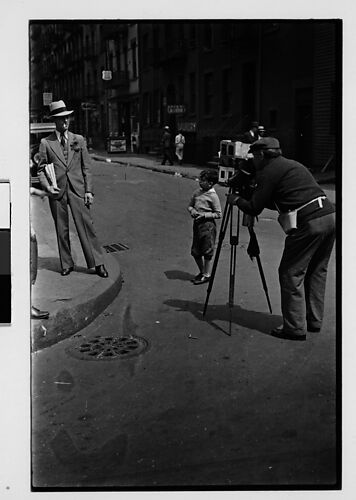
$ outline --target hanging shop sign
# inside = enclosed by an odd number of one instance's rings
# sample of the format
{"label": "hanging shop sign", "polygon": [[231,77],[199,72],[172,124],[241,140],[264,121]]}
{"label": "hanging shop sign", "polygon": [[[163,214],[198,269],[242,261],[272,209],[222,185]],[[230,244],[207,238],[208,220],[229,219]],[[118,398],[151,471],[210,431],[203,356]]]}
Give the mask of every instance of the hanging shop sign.
{"label": "hanging shop sign", "polygon": [[126,152],[127,150],[126,139],[122,138],[118,138],[116,139],[109,139],[108,142],[108,151],[109,153]]}
{"label": "hanging shop sign", "polygon": [[186,109],[185,105],[182,105],[179,104],[175,105],[169,105],[167,106],[167,110],[168,114],[181,114],[185,113]]}
{"label": "hanging shop sign", "polygon": [[43,93],[43,105],[46,106],[52,103],[53,98],[53,94],[48,92],[44,92],[46,93]]}
{"label": "hanging shop sign", "polygon": [[112,79],[112,71],[110,70],[103,70],[102,73],[102,79],[108,81]]}
{"label": "hanging shop sign", "polygon": [[82,102],[81,105],[81,109],[85,111],[95,111],[96,109],[96,104],[88,102]]}

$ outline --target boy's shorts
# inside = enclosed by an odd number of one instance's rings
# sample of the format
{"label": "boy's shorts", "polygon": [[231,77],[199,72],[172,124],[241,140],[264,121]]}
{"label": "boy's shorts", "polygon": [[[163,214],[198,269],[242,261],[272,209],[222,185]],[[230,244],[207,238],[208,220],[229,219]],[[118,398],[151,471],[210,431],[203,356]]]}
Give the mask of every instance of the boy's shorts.
{"label": "boy's shorts", "polygon": [[191,255],[194,257],[203,257],[208,260],[212,259],[214,251],[216,236],[216,226],[215,221],[208,221],[198,222],[194,221],[193,226],[193,241],[191,251]]}

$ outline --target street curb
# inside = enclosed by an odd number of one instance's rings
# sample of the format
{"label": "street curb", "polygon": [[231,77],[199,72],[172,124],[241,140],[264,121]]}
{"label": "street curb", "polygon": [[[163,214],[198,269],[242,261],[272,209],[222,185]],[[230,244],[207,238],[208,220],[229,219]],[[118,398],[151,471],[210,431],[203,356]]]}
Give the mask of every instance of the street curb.
{"label": "street curb", "polygon": [[[177,173],[176,171],[168,170],[168,169],[151,166],[132,163],[132,167],[133,166],[161,173],[164,173],[172,175],[176,175]],[[97,161],[102,161],[108,163],[115,163],[128,166],[131,162],[116,160],[118,159],[110,159],[110,158],[95,154],[91,154],[92,158]],[[320,185],[327,184],[335,184],[335,175],[331,174],[328,176],[324,176],[318,179],[318,177],[313,174],[315,178]],[[197,176],[189,173],[179,172],[179,176],[185,178],[193,179],[193,180],[197,179]],[[196,166],[193,168],[201,169],[208,168],[208,167]]]}
{"label": "street curb", "polygon": [[[60,309],[52,314],[48,320],[32,320],[32,352],[35,352],[61,341],[71,336],[88,325],[111,303],[121,290],[123,281],[120,266],[113,256],[107,255],[107,259],[112,259],[114,263],[110,267],[116,269],[116,273],[111,270],[110,277],[105,279],[102,286],[105,286],[101,293],[97,294],[98,286],[97,280],[90,289],[90,290],[74,299],[73,300],[70,307]],[[106,286],[108,278],[112,282],[110,286]]]}
{"label": "street curb", "polygon": [[[177,171],[169,170],[165,168],[162,168],[134,163],[132,163],[132,166],[149,170],[156,172],[163,173],[171,175],[177,175]],[[110,164],[115,163],[128,166],[130,162],[113,159],[114,160],[107,161],[107,157],[103,157],[98,155],[92,154],[91,156],[94,160],[98,161],[102,161]],[[182,177],[191,179],[195,180],[198,176],[189,173],[179,172],[179,176]],[[203,167],[196,166],[195,168],[199,169],[199,168],[203,169]]]}

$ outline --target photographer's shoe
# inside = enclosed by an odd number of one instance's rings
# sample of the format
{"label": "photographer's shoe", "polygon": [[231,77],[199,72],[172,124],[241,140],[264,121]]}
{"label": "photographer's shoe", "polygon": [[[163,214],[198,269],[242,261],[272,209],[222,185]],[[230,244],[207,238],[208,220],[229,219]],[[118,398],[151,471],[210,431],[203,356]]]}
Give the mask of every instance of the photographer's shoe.
{"label": "photographer's shoe", "polygon": [[304,334],[296,334],[288,332],[285,332],[283,326],[279,326],[270,331],[270,335],[275,337],[278,338],[289,340],[304,341],[306,340],[306,335]]}
{"label": "photographer's shoe", "polygon": [[310,332],[317,333],[315,332],[320,332],[321,328],[320,327],[316,327],[311,325],[307,325],[307,331]]}
{"label": "photographer's shoe", "polygon": [[209,282],[210,278],[210,276],[201,275],[201,277],[197,279],[196,278],[193,282],[195,285],[202,284]]}

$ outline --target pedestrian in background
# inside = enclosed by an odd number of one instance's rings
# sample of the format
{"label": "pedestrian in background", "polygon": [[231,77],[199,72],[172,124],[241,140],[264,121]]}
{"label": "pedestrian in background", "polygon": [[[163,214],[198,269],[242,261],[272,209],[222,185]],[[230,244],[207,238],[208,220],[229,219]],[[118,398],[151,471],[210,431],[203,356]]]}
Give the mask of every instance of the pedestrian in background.
{"label": "pedestrian in background", "polygon": [[179,165],[182,165],[183,161],[184,150],[185,142],[185,138],[183,134],[182,135],[182,130],[179,130],[178,133],[175,138],[175,146],[176,148],[175,153],[178,159]]}
{"label": "pedestrian in background", "polygon": [[161,139],[161,143],[163,150],[163,154],[162,165],[166,165],[165,164],[168,159],[170,165],[172,166],[174,164],[173,160],[172,143],[172,137],[170,131],[169,126],[165,126],[163,134]]}
{"label": "pedestrian in background", "polygon": [[325,289],[328,265],[335,238],[335,209],[308,169],[300,163],[283,157],[278,139],[266,136],[250,146],[250,151],[253,155],[253,162],[256,169],[256,188],[250,200],[244,199],[237,194],[228,194],[228,203],[235,204],[244,212],[253,216],[259,215],[264,208],[278,210],[281,214],[279,220],[286,219],[289,227],[282,223],[287,234],[283,253],[279,268],[279,278],[281,293],[281,306],[284,324],[271,331],[271,335],[280,338],[295,340],[306,340],[306,332],[320,332],[323,318]]}
{"label": "pedestrian in background", "polygon": [[258,123],[259,122],[255,121],[251,123],[251,126],[249,130],[243,134],[243,140],[242,142],[249,144],[251,144],[256,141],[258,140]]}
{"label": "pedestrian in background", "polygon": [[216,238],[216,226],[215,219],[221,218],[221,205],[217,194],[213,186],[218,182],[218,175],[217,171],[210,169],[201,171],[199,180],[200,188],[194,192],[189,204],[188,209],[193,220],[193,240],[191,250],[191,254],[194,258],[199,269],[199,273],[192,282],[196,285],[208,282],[210,278],[211,261],[213,256]]}
{"label": "pedestrian in background", "polygon": [[258,128],[258,140],[266,136],[266,131],[263,125],[259,125]]}
{"label": "pedestrian in background", "polygon": [[[50,104],[50,118],[55,122],[56,130],[47,137],[41,140],[39,151],[40,156],[38,174],[43,189],[54,195],[49,200],[51,212],[54,220],[57,237],[62,276],[68,276],[74,269],[74,264],[71,253],[69,234],[69,217],[68,206],[70,207],[88,268],[95,268],[96,274],[103,278],[108,277],[108,273],[103,263],[104,259],[103,251],[97,239],[90,211],[90,207],[94,199],[91,169],[91,159],[89,155],[84,137],[69,131],[70,116],[74,111],[68,111],[64,102],[61,100]],[[47,164],[53,164],[56,181],[59,188],[59,193],[55,193],[46,173]]]}

